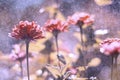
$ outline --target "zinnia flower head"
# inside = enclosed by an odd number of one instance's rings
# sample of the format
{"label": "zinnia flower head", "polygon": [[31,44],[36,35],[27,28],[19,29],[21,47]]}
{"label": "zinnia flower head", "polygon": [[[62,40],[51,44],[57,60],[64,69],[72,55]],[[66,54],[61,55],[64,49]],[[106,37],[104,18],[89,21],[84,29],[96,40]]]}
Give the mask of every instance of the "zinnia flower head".
{"label": "zinnia flower head", "polygon": [[76,24],[81,23],[86,24],[90,24],[94,22],[94,15],[91,15],[87,13],[81,12],[82,13],[77,12],[75,13],[71,16],[69,16],[67,21],[68,21],[69,24]]}
{"label": "zinnia flower head", "polygon": [[23,61],[26,57],[26,56],[25,52],[21,50],[20,45],[16,44],[17,45],[13,45],[13,49],[14,48],[11,53],[10,55],[10,59],[14,61]]}
{"label": "zinnia flower head", "polygon": [[117,54],[120,53],[120,39],[116,38],[111,38],[104,40],[100,45],[100,52],[101,52],[107,55]]}
{"label": "zinnia flower head", "polygon": [[42,28],[33,21],[33,22],[24,21],[20,21],[19,24],[15,25],[15,29],[14,27],[11,33],[9,33],[10,38],[11,37],[13,37],[17,39],[28,39],[32,40],[41,38],[45,37],[43,36],[43,32]]}
{"label": "zinnia flower head", "polygon": [[68,24],[62,21],[56,19],[52,19],[50,20],[49,20],[46,22],[44,27],[46,31],[53,32],[56,30],[60,32],[63,32],[68,30]]}

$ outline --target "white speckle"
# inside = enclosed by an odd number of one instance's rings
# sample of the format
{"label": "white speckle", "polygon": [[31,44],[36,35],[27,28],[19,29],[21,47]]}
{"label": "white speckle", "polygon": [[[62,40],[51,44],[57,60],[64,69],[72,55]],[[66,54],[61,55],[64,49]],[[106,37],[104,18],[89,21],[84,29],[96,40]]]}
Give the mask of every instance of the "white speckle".
{"label": "white speckle", "polygon": [[96,35],[103,35],[108,33],[109,31],[106,29],[101,29],[97,30],[93,33]]}
{"label": "white speckle", "polygon": [[105,49],[104,48],[100,48],[100,52],[103,53],[105,52]]}
{"label": "white speckle", "polygon": [[96,80],[97,78],[92,76],[91,75],[90,80]]}
{"label": "white speckle", "polygon": [[51,77],[49,78],[47,79],[49,80],[55,80]]}
{"label": "white speckle", "polygon": [[68,78],[71,79],[75,79],[76,77],[76,75],[72,75]]}
{"label": "white speckle", "polygon": [[42,70],[40,69],[41,70],[37,70],[36,73],[38,75],[42,75]]}
{"label": "white speckle", "polygon": [[73,53],[69,53],[69,57],[74,58],[78,58],[76,57],[78,56]]}
{"label": "white speckle", "polygon": [[42,8],[38,11],[41,13],[42,13],[46,10],[43,8]]}

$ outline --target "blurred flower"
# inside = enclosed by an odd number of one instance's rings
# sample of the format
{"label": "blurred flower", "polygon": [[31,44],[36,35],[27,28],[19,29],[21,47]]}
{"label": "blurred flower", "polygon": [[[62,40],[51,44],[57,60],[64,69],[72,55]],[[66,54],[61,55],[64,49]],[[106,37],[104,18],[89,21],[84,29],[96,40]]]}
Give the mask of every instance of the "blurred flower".
{"label": "blurred flower", "polygon": [[14,61],[23,61],[26,57],[26,53],[20,49],[20,45],[17,44],[13,46],[14,49],[12,51],[10,55],[10,59]]}
{"label": "blurred flower", "polygon": [[16,53],[13,51],[12,52],[10,55],[10,58],[15,61],[23,61],[24,60],[26,56],[24,52]]}
{"label": "blurred flower", "polygon": [[32,22],[24,21],[20,21],[19,24],[15,25],[15,29],[14,27],[11,33],[9,33],[10,38],[11,37],[13,37],[17,39],[28,39],[32,40],[40,38],[41,38],[45,37],[43,35],[42,27],[41,29],[40,26],[35,23],[34,21]]}
{"label": "blurred flower", "polygon": [[100,45],[100,52],[101,52],[107,55],[118,54],[120,51],[120,39],[118,38],[111,38],[104,40]]}
{"label": "blurred flower", "polygon": [[77,69],[76,69],[72,67],[70,67],[69,70],[70,71],[72,75],[77,74]]}
{"label": "blurred flower", "polygon": [[67,21],[68,21],[69,24],[76,24],[81,23],[86,24],[90,24],[94,22],[94,15],[91,15],[87,13],[82,12],[82,13],[77,12],[75,13],[71,16],[69,16]]}
{"label": "blurred flower", "polygon": [[68,29],[68,24],[64,22],[57,19],[52,19],[50,20],[49,20],[46,22],[44,27],[46,31],[52,32],[56,31],[61,32],[67,31]]}

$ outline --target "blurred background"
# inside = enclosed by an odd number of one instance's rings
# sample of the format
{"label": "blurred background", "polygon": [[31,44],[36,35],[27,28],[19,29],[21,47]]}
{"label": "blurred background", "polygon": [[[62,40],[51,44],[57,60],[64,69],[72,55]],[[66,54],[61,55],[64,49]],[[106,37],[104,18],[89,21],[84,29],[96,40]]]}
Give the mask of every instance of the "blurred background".
{"label": "blurred background", "polygon": [[[76,12],[85,12],[91,14],[95,16],[95,20],[93,26],[92,24],[92,29],[86,28],[84,30],[84,36],[85,34],[84,40],[87,44],[87,48],[86,49],[87,53],[85,56],[85,58],[89,67],[87,70],[87,74],[85,74],[87,78],[93,77],[91,76],[96,77],[100,80],[110,80],[110,72],[111,58],[108,56],[106,56],[99,51],[99,43],[103,40],[107,38],[119,38],[120,34],[119,21],[120,23],[120,0],[25,0],[0,0],[0,60],[0,71],[1,75],[0,76],[0,80],[21,80],[20,77],[20,71],[19,62],[16,61],[12,61],[9,57],[9,56],[14,48],[13,47],[14,44],[20,45],[21,50],[25,52],[25,45],[23,41],[8,37],[8,33],[10,33],[15,25],[19,23],[19,21],[25,21],[25,20],[38,22],[37,23],[42,27],[47,20],[56,17],[56,18],[61,20],[66,21],[67,17],[72,15]],[[31,80],[54,80],[54,76],[47,70],[43,67],[47,64],[56,65],[57,63],[56,51],[55,42],[54,38],[51,33],[46,33],[46,38],[44,39],[31,42],[30,47],[30,51],[29,51],[32,56],[31,58],[30,56],[30,68]],[[59,45],[60,53],[64,55],[66,58],[67,62],[73,64],[71,65],[77,64],[79,67],[82,63],[79,49],[80,47],[79,29],[75,26],[71,25],[71,26],[68,32],[66,32],[60,33],[59,38]],[[23,68],[24,80],[28,79],[25,79],[26,75],[26,61],[23,61]],[[118,58],[118,65],[120,66],[120,58]],[[82,68],[80,67],[77,69],[81,72],[82,72]],[[82,75],[80,72],[78,77],[80,77],[80,73]],[[118,67],[119,71],[120,67]],[[72,69],[72,67],[69,68]]]}

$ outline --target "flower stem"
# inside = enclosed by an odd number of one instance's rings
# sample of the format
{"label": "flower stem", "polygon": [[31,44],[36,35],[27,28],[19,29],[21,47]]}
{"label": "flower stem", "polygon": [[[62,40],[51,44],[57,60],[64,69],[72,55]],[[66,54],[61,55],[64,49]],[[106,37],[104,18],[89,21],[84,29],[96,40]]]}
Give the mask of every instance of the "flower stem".
{"label": "flower stem", "polygon": [[84,51],[84,47],[83,34],[83,30],[81,26],[79,26],[80,32],[81,44],[81,54],[83,57],[83,64],[85,71],[86,69],[85,65],[86,63],[85,58],[83,53]]}
{"label": "flower stem", "polygon": [[60,61],[58,56],[59,54],[58,41],[58,34],[56,32],[55,39],[55,40],[57,52],[58,64],[59,68],[61,69]]}
{"label": "flower stem", "polygon": [[23,78],[23,72],[22,61],[20,61],[20,65],[21,73],[20,71],[21,75],[21,78]]}
{"label": "flower stem", "polygon": [[111,70],[111,80],[113,80],[113,67],[114,63],[113,65],[114,61],[114,56],[111,56],[112,58]]}
{"label": "flower stem", "polygon": [[31,41],[27,40],[26,41],[26,56],[27,60],[26,58],[27,62],[27,72],[28,80],[30,80],[29,71],[29,53],[28,55],[29,51],[28,53],[29,49],[29,42]]}
{"label": "flower stem", "polygon": [[[84,44],[83,37],[83,31],[82,27],[79,27],[80,31],[80,33],[81,43],[82,47],[84,45],[83,42]],[[83,47],[82,48],[83,50]]]}
{"label": "flower stem", "polygon": [[57,50],[57,54],[59,54],[58,42],[58,34],[56,34],[55,37],[56,48]]}
{"label": "flower stem", "polygon": [[115,58],[115,68],[116,76],[116,80],[118,80],[118,76],[117,65],[117,58]]}
{"label": "flower stem", "polygon": [[55,38],[55,40],[57,52],[58,64],[58,65],[61,71],[61,67],[60,62],[61,62],[59,58],[59,54],[58,41],[58,37],[59,31],[57,30],[55,30],[54,29],[53,34]]}

